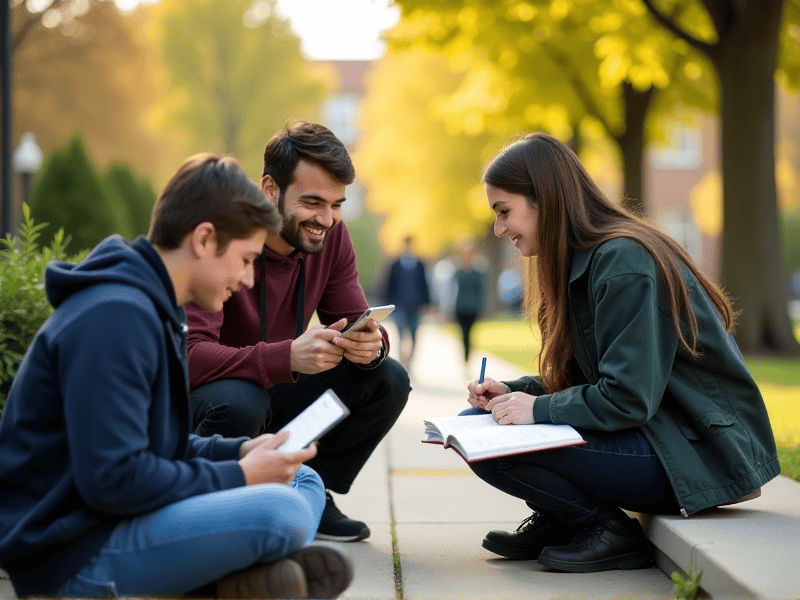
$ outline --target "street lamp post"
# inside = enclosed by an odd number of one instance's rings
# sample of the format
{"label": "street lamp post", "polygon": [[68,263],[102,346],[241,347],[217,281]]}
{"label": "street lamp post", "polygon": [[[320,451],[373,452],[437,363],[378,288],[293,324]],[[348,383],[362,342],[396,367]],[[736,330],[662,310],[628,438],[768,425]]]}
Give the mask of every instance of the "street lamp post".
{"label": "street lamp post", "polygon": [[[12,158],[12,165],[15,172],[19,173],[20,177],[20,195],[21,203],[30,203],[31,185],[33,175],[41,166],[43,159],[42,152],[36,142],[34,133],[27,132],[22,135],[20,143],[13,153]],[[10,224],[12,228],[8,230],[14,235],[18,226],[17,219],[18,211],[15,211],[15,217],[11,219]]]}
{"label": "street lamp post", "polygon": [[10,3],[6,0],[1,0],[0,5],[0,77],[2,89],[0,104],[0,112],[2,112],[2,122],[0,136],[0,195],[2,199],[2,207],[0,211],[0,237],[5,238],[5,234],[11,231],[10,225],[11,183],[10,179],[11,171],[9,158],[11,145],[12,106],[11,101],[11,46],[10,23]]}

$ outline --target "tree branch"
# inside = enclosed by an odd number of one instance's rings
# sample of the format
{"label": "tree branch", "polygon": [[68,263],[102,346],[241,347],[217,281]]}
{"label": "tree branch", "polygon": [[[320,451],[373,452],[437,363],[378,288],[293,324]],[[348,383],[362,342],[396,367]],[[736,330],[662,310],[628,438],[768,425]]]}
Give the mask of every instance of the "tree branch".
{"label": "tree branch", "polygon": [[18,48],[23,42],[32,29],[40,22],[44,14],[49,10],[58,8],[64,4],[67,0],[55,0],[45,9],[39,13],[33,14],[24,22],[15,36],[12,47],[12,54],[16,52]]}
{"label": "tree branch", "polygon": [[657,9],[653,3],[653,0],[641,0],[645,5],[649,12],[656,22],[665,28],[678,38],[684,40],[693,47],[710,57],[715,62],[718,54],[718,49],[716,45],[709,44],[689,35],[674,22],[674,20],[666,16]]}
{"label": "tree branch", "polygon": [[563,67],[567,73],[567,77],[575,90],[578,97],[583,104],[588,114],[598,119],[605,127],[608,132],[613,136],[610,125],[607,118],[603,115],[588,89],[587,85],[583,81],[570,61],[568,55],[560,51],[553,45],[543,41],[540,42],[542,49],[550,58],[554,63]]}

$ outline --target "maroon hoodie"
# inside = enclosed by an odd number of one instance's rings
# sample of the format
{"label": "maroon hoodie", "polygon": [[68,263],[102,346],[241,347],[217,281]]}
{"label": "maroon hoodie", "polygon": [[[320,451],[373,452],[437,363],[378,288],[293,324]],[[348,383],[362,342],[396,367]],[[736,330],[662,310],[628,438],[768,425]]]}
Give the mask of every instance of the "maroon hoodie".
{"label": "maroon hoodie", "polygon": [[[344,317],[350,322],[355,321],[367,307],[365,295],[358,281],[355,251],[346,226],[342,222],[331,230],[320,254],[306,254],[296,251],[285,257],[267,248],[254,267],[255,284],[252,289],[244,287],[227,299],[221,312],[209,312],[192,302],[185,305],[189,327],[188,340],[190,387],[194,388],[210,381],[233,378],[252,380],[267,389],[281,383],[297,381],[297,373],[291,372],[290,345],[295,338],[297,291],[300,261],[305,261],[305,293],[304,330],[316,309],[321,324],[331,324]],[[261,292],[260,261],[264,257],[265,261],[266,310],[268,327],[266,344],[262,339],[259,311],[259,299]],[[389,345],[387,333],[381,328],[384,340],[384,356],[388,355]]]}

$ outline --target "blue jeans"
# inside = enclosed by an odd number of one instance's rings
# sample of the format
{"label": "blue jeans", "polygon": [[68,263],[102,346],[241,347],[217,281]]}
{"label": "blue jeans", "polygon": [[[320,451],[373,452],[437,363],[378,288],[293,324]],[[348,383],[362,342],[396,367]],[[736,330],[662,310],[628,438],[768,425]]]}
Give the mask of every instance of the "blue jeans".
{"label": "blue jeans", "polygon": [[325,492],[320,477],[309,467],[303,465],[290,485],[268,484],[249,486],[192,497],[141,516],[125,519],[119,523],[97,555],[59,589],[56,595],[65,597],[178,596],[258,563],[273,562],[306,546],[314,537],[325,503]]}
{"label": "blue jeans", "polygon": [[[679,507],[667,475],[656,453],[641,431],[637,428],[613,432],[579,429],[580,433],[587,443],[583,445],[545,450],[471,463],[470,468],[482,479],[494,487],[523,500],[533,509],[575,526],[589,523],[605,509],[614,506],[633,511],[654,514],[678,514]],[[487,414],[479,409],[471,408],[459,414]]]}

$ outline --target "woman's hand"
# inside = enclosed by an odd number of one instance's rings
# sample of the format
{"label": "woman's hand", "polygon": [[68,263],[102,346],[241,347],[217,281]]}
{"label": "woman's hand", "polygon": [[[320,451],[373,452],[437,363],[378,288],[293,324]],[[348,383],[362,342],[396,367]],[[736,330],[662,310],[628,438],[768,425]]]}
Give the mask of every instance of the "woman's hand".
{"label": "woman's hand", "polygon": [[522,392],[513,392],[496,396],[487,403],[485,410],[491,411],[496,422],[502,425],[515,424],[530,424],[534,423],[533,412],[533,407],[536,397]]}
{"label": "woman's hand", "polygon": [[240,448],[241,459],[239,463],[244,473],[246,484],[251,485],[266,483],[290,483],[304,462],[309,460],[315,456],[317,451],[316,444],[312,444],[307,448],[293,452],[281,452],[275,449],[289,438],[288,432],[282,432],[274,435],[265,434],[244,442]]}
{"label": "woman's hand", "polygon": [[504,384],[488,378],[482,383],[474,381],[467,385],[469,393],[468,402],[475,408],[483,410],[487,410],[486,405],[492,399],[500,395],[508,393],[511,390]]}

